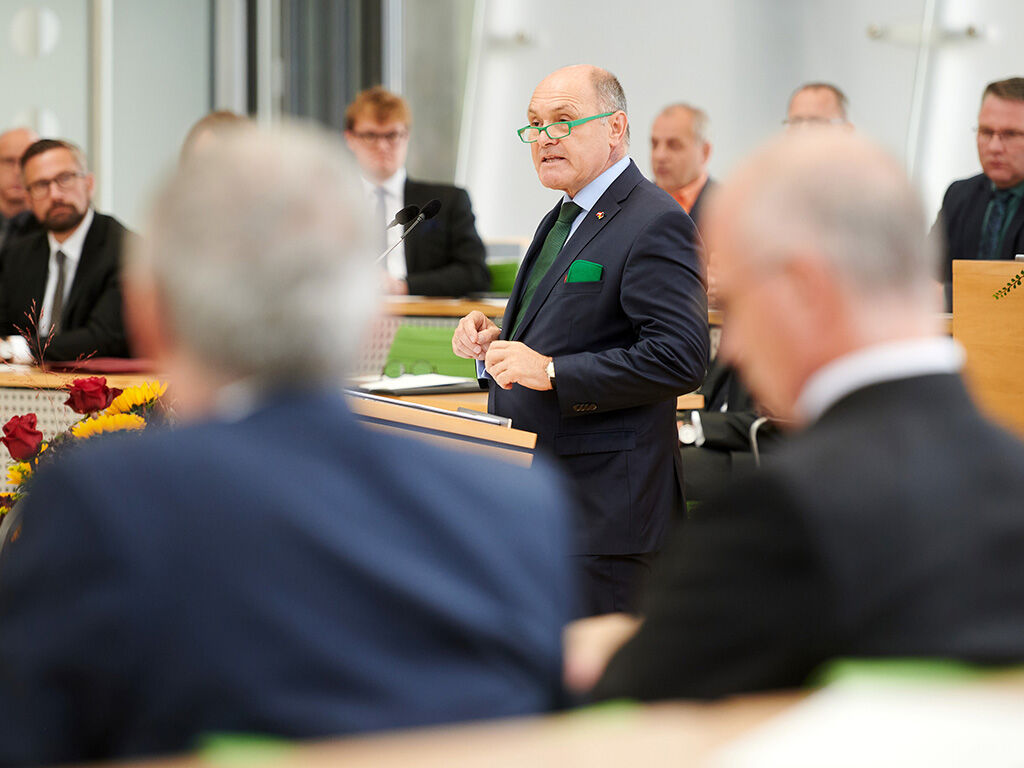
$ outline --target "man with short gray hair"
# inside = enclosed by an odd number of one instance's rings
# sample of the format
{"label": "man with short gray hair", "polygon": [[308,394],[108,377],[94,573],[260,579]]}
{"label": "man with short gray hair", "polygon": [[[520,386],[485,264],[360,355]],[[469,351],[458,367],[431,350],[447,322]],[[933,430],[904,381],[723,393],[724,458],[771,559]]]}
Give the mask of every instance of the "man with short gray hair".
{"label": "man with short gray hair", "polygon": [[628,154],[629,138],[625,94],[617,78],[605,69],[581,65],[555,70],[535,88],[519,136],[528,147],[541,185],[562,192],[556,206],[543,218],[516,279],[501,329],[478,311],[463,317],[453,336],[453,350],[460,356],[475,359],[490,379],[489,410],[538,435],[538,447],[552,453],[573,480],[581,510],[577,553],[584,584],[581,615],[630,610],[673,520],[683,508],[682,471],[675,420],[676,396],[695,389],[705,377],[708,349],[706,285],[696,228],[671,197],[644,178]]}
{"label": "man with short gray hair", "polygon": [[0,560],[0,763],[37,765],[105,760],[191,749],[202,734],[231,731],[304,738],[545,711],[560,703],[561,630],[571,607],[566,497],[550,470],[536,465],[530,471],[373,430],[356,421],[344,404],[341,387],[376,303],[376,275],[358,173],[336,139],[291,128],[273,136],[249,127],[188,158],[157,196],[148,238],[132,259],[125,279],[130,326],[141,349],[167,374],[179,425],[81,447],[39,470]]}
{"label": "man with short gray hair", "polygon": [[1024,661],[1024,560],[1012,542],[1024,541],[1024,445],[980,416],[959,375],[964,353],[938,326],[932,277],[934,252],[925,241],[923,208],[896,160],[848,132],[820,131],[781,138],[748,160],[724,186],[709,212],[709,236],[720,260],[725,323],[722,354],[737,364],[757,398],[773,413],[803,427],[758,475],[740,482],[688,524],[664,554],[652,583],[641,629],[612,660],[598,689],[599,697],[709,697],[802,685],[821,664],[839,657],[937,657],[996,664]]}
{"label": "man with short gray hair", "polygon": [[651,164],[656,184],[673,196],[700,229],[700,216],[703,205],[714,185],[708,174],[707,165],[713,148],[708,138],[708,116],[703,110],[688,104],[679,103],[665,107],[654,121],[651,131]]}

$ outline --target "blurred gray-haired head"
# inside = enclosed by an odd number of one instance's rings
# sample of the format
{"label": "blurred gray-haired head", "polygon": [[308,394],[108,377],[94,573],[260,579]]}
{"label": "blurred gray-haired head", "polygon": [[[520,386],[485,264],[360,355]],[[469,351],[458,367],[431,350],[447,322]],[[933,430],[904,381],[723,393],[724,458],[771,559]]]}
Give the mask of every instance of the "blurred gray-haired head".
{"label": "blurred gray-haired head", "polygon": [[804,135],[779,137],[754,156],[736,175],[747,194],[741,213],[734,222],[750,244],[750,251],[769,261],[785,259],[787,255],[812,250],[830,263],[837,278],[862,296],[920,295],[932,300],[938,261],[934,243],[925,237],[927,224],[920,199],[899,163],[883,150],[859,136],[820,129]]}
{"label": "blurred gray-haired head", "polygon": [[199,152],[182,165],[156,195],[146,239],[132,254],[127,277],[151,279],[165,316],[161,319],[176,344],[210,370],[228,378],[255,377],[274,382],[300,384],[340,380],[350,368],[366,324],[377,303],[378,289],[368,242],[366,206],[357,171],[342,144],[315,128],[291,126],[272,132],[242,126],[223,136],[213,151]]}

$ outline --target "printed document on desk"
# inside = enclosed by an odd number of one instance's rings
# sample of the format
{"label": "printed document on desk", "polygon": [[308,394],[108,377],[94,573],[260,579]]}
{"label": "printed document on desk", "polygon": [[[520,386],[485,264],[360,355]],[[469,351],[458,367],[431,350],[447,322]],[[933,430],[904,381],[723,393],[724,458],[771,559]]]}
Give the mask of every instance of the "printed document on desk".
{"label": "printed document on desk", "polygon": [[362,391],[397,395],[408,394],[437,394],[480,391],[478,379],[448,376],[432,373],[430,374],[405,374],[395,377],[385,377],[370,379],[362,378],[352,381],[353,385]]}

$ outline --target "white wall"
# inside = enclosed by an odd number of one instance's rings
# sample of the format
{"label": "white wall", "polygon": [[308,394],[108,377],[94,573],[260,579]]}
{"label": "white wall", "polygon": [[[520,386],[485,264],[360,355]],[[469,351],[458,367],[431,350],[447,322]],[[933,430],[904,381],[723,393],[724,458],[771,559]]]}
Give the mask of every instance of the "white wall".
{"label": "white wall", "polygon": [[[106,53],[110,58],[110,115],[104,129],[110,131],[108,174],[90,157],[90,163],[97,176],[97,197],[110,202],[97,208],[115,215],[131,228],[139,228],[149,192],[165,169],[174,163],[187,128],[210,108],[210,0],[111,0]],[[88,153],[99,137],[92,135],[94,115],[100,103],[92,87],[93,58],[91,32],[93,5],[89,0],[0,0],[0,81],[3,85],[0,101],[0,131],[22,122],[30,125],[45,136],[66,138],[80,145]],[[56,21],[54,45],[39,56],[23,56],[17,49],[33,46],[33,29],[15,22],[25,8],[50,11]]]}
{"label": "white wall", "polygon": [[[712,174],[721,176],[763,139],[779,129],[790,91],[803,81],[834,81],[848,94],[854,124],[905,160],[924,0],[694,0],[633,0],[574,0],[558,3],[539,0],[486,0],[484,41],[470,131],[466,182],[471,192],[481,232],[488,237],[531,236],[542,214],[552,206],[558,195],[542,188],[534,175],[527,148],[518,141],[514,131],[525,123],[525,109],[534,86],[546,73],[565,64],[585,62],[605,66],[621,79],[629,101],[633,140],[632,155],[645,173],[649,173],[648,129],[662,105],[677,100],[691,101],[710,112],[713,139]],[[982,42],[936,46],[927,83],[918,177],[930,214],[937,210],[943,191],[952,179],[976,172],[977,162],[971,133],[981,89],[987,80],[1024,73],[1024,59],[1013,39],[1024,27],[1023,0],[937,0],[939,26],[983,25],[987,34]],[[878,41],[866,34],[870,24],[886,28],[889,37]]]}
{"label": "white wall", "polygon": [[[0,82],[2,86],[0,102],[0,131],[24,123],[45,134],[51,129],[87,149],[89,145],[89,67],[88,4],[86,0],[48,0],[41,2],[26,0],[0,0]],[[21,54],[18,49],[35,47],[38,38],[31,40],[30,30],[16,24],[25,9],[49,10],[56,22],[56,28],[44,30],[42,34],[53,47],[44,46],[37,56]]]}
{"label": "white wall", "polygon": [[190,126],[210,109],[211,72],[210,55],[210,0],[115,0],[113,4],[112,45],[113,84],[112,157],[113,163],[112,210],[130,228],[140,228],[148,197],[157,180],[176,162],[182,141]]}

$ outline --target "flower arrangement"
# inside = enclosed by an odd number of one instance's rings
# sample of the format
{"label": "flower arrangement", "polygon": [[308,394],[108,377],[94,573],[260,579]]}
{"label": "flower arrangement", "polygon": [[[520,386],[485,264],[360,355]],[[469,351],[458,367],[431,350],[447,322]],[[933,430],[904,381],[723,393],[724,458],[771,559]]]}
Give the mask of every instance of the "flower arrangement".
{"label": "flower arrangement", "polygon": [[105,433],[145,429],[149,424],[166,416],[168,410],[160,401],[167,388],[166,383],[152,381],[122,389],[108,387],[104,376],[75,379],[67,389],[68,395],[65,405],[83,417],[69,428],[46,442],[37,427],[37,415],[33,413],[12,417],[3,427],[3,435],[0,440],[7,448],[15,463],[8,469],[7,483],[17,488],[13,493],[0,493],[0,520],[15,503],[26,495],[31,480],[41,463],[51,461],[69,445]]}

